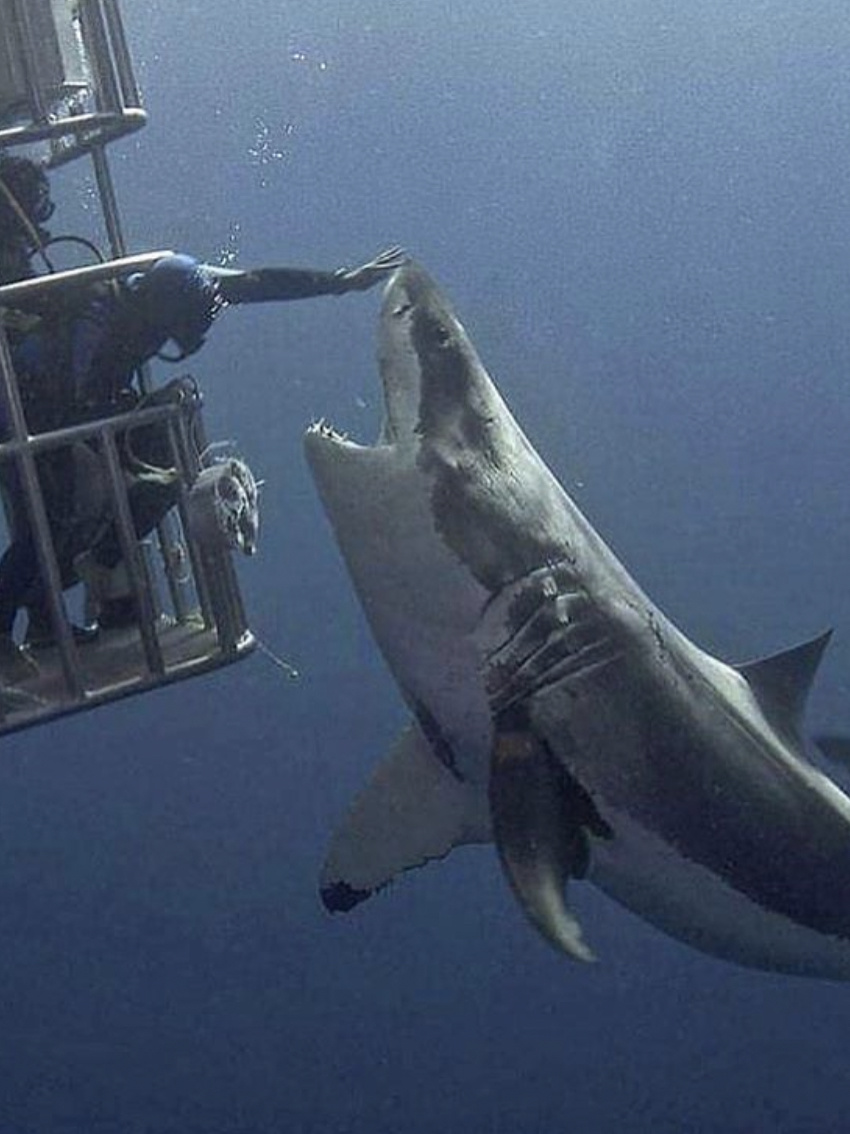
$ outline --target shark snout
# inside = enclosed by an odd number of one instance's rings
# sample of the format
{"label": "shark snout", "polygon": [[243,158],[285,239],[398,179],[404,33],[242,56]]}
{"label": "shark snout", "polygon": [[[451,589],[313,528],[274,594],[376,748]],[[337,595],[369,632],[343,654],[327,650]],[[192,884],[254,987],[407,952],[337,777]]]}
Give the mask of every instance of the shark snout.
{"label": "shark snout", "polygon": [[434,282],[419,265],[411,261],[397,271],[386,286],[381,310],[378,354],[385,401],[385,419],[382,434],[384,442],[397,442],[412,438],[421,431],[423,407],[434,370],[433,345],[450,337],[450,321],[454,318],[446,308]]}

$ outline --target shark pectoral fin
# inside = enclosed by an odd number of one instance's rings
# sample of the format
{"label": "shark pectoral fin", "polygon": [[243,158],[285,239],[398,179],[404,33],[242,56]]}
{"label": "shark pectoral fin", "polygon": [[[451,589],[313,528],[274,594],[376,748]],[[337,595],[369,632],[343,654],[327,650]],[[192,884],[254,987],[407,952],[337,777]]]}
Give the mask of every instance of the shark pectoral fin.
{"label": "shark pectoral fin", "polygon": [[491,765],[490,800],[494,838],[505,873],[519,901],[532,923],[550,943],[576,960],[588,962],[597,959],[583,940],[581,927],[567,906],[565,890],[569,876],[582,876],[587,869],[588,848],[580,809],[572,808],[567,774],[529,728],[504,720],[496,726]]}
{"label": "shark pectoral fin", "polygon": [[356,798],[348,814],[334,834],[320,880],[321,897],[325,907],[334,912],[350,910],[400,873],[446,855],[455,845],[489,842],[492,837],[485,793],[455,777],[437,757],[417,724],[413,722],[401,735],[364,790]]}

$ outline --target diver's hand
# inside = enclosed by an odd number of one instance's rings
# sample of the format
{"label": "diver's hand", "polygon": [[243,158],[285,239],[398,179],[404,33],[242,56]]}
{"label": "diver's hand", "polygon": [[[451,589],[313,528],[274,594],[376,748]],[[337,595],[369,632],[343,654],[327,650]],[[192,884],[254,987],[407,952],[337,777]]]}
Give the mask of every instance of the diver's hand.
{"label": "diver's hand", "polygon": [[378,254],[374,259],[358,267],[350,269],[346,268],[337,269],[334,274],[340,285],[340,291],[367,290],[406,263],[410,257],[401,246],[392,246]]}

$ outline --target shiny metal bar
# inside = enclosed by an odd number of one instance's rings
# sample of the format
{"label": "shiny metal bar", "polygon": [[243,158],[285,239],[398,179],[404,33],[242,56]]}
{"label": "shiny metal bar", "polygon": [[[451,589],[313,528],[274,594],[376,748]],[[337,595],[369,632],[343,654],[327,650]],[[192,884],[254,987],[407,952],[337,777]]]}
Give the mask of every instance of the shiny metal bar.
{"label": "shiny metal bar", "polygon": [[169,423],[181,473],[181,490],[177,505],[183,534],[190,560],[195,591],[205,627],[212,628],[215,620],[212,609],[209,586],[204,573],[204,565],[191,529],[186,502],[189,487],[194,481],[198,472],[198,462],[193,457],[185,417],[181,417]]}
{"label": "shiny metal bar", "polygon": [[61,271],[0,286],[0,306],[24,306],[33,300],[47,297],[53,292],[121,277],[150,266],[165,256],[172,255],[171,250],[159,250],[140,254],[125,256],[89,266]]}
{"label": "shiny metal bar", "polygon": [[56,157],[51,164],[60,165],[85,152],[91,144],[108,142],[137,130],[146,124],[147,116],[144,110],[137,108],[129,108],[121,113],[90,113],[73,115],[51,121],[11,127],[0,130],[0,143],[7,146],[28,144],[73,135],[80,136],[79,144],[67,153]]}
{"label": "shiny metal bar", "polygon": [[124,561],[129,577],[132,591],[139,616],[139,625],[146,664],[150,672],[160,678],[165,672],[165,664],[155,629],[156,613],[151,594],[146,585],[145,573],[128,499],[113,429],[108,427],[103,429],[100,440],[106,461],[107,476],[115,512],[115,520]]}
{"label": "shiny metal bar", "polygon": [[80,0],[79,10],[82,35],[90,68],[94,77],[93,92],[98,110],[120,114],[125,109],[122,93],[113,64],[108,31],[101,0]]}
{"label": "shiny metal bar", "polygon": [[100,418],[32,436],[27,436],[0,443],[0,458],[17,455],[25,449],[37,452],[77,441],[90,440],[99,435],[105,427],[114,431],[154,423],[179,415],[181,407],[174,405],[162,405],[143,409],[130,410],[126,413],[104,418]]}
{"label": "shiny metal bar", "polygon": [[111,173],[104,145],[94,145],[91,150],[93,165],[111,252],[114,259],[126,256],[126,245]]}
{"label": "shiny metal bar", "polygon": [[118,0],[104,0],[104,12],[119,83],[121,87],[125,105],[137,108],[141,106],[141,95],[137,85],[131,56],[128,47]]}
{"label": "shiny metal bar", "polygon": [[[182,542],[176,518],[170,514],[165,516],[156,528],[157,541],[162,565],[162,571],[166,581],[172,608],[179,622],[184,623],[188,620],[189,611],[182,586],[177,576],[172,550],[177,543]],[[172,465],[179,471],[181,492],[185,491],[185,482],[175,438],[174,419],[170,419],[167,426]]]}
{"label": "shiny metal bar", "polygon": [[[0,378],[2,382],[2,394],[14,438],[15,455],[33,534],[39,570],[46,593],[51,622],[58,646],[65,684],[69,695],[77,701],[83,697],[84,691],[76,648],[62,598],[63,591],[60,573],[54,550],[51,530],[44,503],[33,449],[29,442],[26,423],[5,331],[0,323]],[[1,453],[7,446],[0,446]]]}

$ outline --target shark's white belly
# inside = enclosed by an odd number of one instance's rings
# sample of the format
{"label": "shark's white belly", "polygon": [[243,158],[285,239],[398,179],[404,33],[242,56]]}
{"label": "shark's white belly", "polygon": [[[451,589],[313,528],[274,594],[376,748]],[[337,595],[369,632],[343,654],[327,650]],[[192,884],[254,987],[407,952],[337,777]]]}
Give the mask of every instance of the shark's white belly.
{"label": "shark's white belly", "polygon": [[589,880],[633,913],[700,950],[748,966],[797,974],[839,979],[850,978],[850,945],[846,940],[814,931],[758,903],[697,862],[685,858],[623,812],[608,808],[597,798],[600,813],[616,833],[612,840],[593,839]]}
{"label": "shark's white belly", "polygon": [[[377,449],[360,455],[355,478],[336,477],[333,484],[336,534],[368,622],[390,670],[427,733],[430,725],[440,730],[434,746],[439,753],[442,738],[465,779],[486,784],[491,740],[490,714],[473,633],[489,595],[436,531],[428,481],[412,464],[405,470],[395,465],[393,477],[384,475],[383,465],[391,459],[391,453]],[[450,759],[445,749],[441,758]]]}

